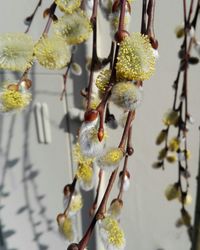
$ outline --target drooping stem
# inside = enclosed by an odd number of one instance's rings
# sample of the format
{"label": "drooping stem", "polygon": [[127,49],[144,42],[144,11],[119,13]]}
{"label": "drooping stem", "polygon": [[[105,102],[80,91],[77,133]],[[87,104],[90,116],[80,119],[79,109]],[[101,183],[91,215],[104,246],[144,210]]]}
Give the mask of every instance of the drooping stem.
{"label": "drooping stem", "polygon": [[92,55],[92,59],[91,63],[90,72],[89,81],[87,89],[88,93],[87,102],[87,109],[91,108],[90,107],[91,101],[92,90],[93,80],[94,71],[96,64],[98,60],[97,51],[97,14],[98,0],[94,0],[93,9],[91,18],[91,22],[93,30],[93,38]]}
{"label": "drooping stem", "polygon": [[96,195],[94,201],[90,210],[90,215],[93,215],[97,207],[98,200],[99,198],[100,188],[102,183],[103,171],[102,169],[99,170],[98,179],[98,183],[96,191]]}
{"label": "drooping stem", "polygon": [[155,0],[149,0],[147,10],[148,17],[147,30],[147,35],[151,38],[155,39],[154,28],[154,22],[155,6]]}
{"label": "drooping stem", "polygon": [[141,29],[141,33],[144,34],[146,34],[146,14],[147,16],[146,10],[147,4],[147,0],[143,0],[142,15]]}
{"label": "drooping stem", "polygon": [[70,61],[67,66],[66,69],[65,73],[63,75],[63,89],[60,95],[60,100],[62,101],[65,94],[66,94],[67,80],[68,75],[71,65],[73,61],[73,54],[74,56],[73,51],[71,55]]}
{"label": "drooping stem", "polygon": [[124,150],[128,136],[130,127],[131,127],[131,124],[135,116],[135,111],[130,111],[128,114],[127,120],[126,123],[122,136],[119,146],[119,149],[120,147],[123,151]]}
{"label": "drooping stem", "polygon": [[126,8],[126,0],[120,0],[121,5],[121,9],[119,23],[118,31],[120,32],[124,30],[124,23]]}
{"label": "drooping stem", "polygon": [[55,11],[57,6],[55,2],[53,2],[53,3],[50,7],[48,11],[48,16],[49,14],[48,20],[43,32],[43,35],[47,35],[49,31],[53,18]]}

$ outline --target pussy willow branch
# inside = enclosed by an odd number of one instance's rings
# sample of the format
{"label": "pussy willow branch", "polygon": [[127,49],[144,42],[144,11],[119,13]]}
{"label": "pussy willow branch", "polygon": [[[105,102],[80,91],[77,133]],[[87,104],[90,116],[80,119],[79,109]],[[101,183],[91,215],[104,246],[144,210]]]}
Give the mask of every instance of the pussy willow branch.
{"label": "pussy willow branch", "polygon": [[[181,46],[180,47],[180,52],[181,50],[183,51],[184,49],[184,59],[183,59],[180,59],[179,70],[178,68],[177,76],[175,80],[173,85],[174,89],[174,93],[173,110],[175,111],[179,110],[180,111],[180,115],[182,118],[182,102],[180,103],[178,108],[176,108],[176,104],[178,99],[178,93],[180,76],[184,70],[184,78],[185,80],[187,76],[186,69],[188,70],[188,60],[190,56],[190,52],[192,47],[193,42],[193,38],[190,38],[189,45],[188,47],[187,44],[187,38],[188,26],[190,26],[189,22],[191,18],[192,14],[194,1],[191,1],[189,13],[187,19],[186,2],[183,2],[184,15],[185,25],[185,34],[183,42]],[[167,135],[165,139],[165,147],[167,150],[168,141],[168,137],[170,126],[167,126],[166,131]],[[182,92],[185,98],[185,94],[187,95],[187,84],[183,83],[183,87]],[[180,162],[179,165],[179,178],[178,182],[180,183],[181,172],[182,166]],[[187,105],[188,107],[187,100],[187,96],[186,96],[185,100],[186,102],[186,106],[185,111],[186,109],[185,115],[188,116]],[[196,8],[194,20],[196,20],[196,15],[197,11],[199,8],[199,0]],[[181,129],[179,127],[178,136],[180,136]],[[186,58],[187,59],[187,63],[185,63],[185,59]],[[186,123],[187,121],[186,117],[185,116],[185,119]],[[163,161],[163,167],[164,165],[164,159]],[[183,70],[183,65],[185,66]],[[183,60],[184,60],[184,65],[183,62]]]}
{"label": "pussy willow branch", "polygon": [[[180,104],[178,108],[180,120],[179,124],[178,133],[178,138],[180,135],[182,131],[183,134],[185,139],[184,144],[184,152],[185,164],[184,168],[179,158],[178,163],[178,182],[182,196],[183,198],[186,194],[187,196],[189,186],[188,177],[188,169],[187,148],[187,131],[188,109],[188,61],[190,56],[190,52],[192,47],[193,42],[193,38],[190,38],[189,45],[188,42],[188,30],[190,27],[190,21],[193,9],[193,7],[194,1],[191,1],[189,11],[188,18],[187,15],[186,2],[187,1],[183,0],[183,4],[184,26],[184,30],[185,32],[184,39],[183,43],[181,47],[184,53],[182,61],[181,60],[180,65],[178,73],[177,78],[175,81],[175,92],[173,108],[175,110],[176,101],[177,97],[178,87],[179,78],[182,71],[183,71],[183,81],[181,97],[185,99],[181,99]],[[183,188],[183,185],[181,177],[183,171],[185,171],[186,187],[186,189]],[[182,205],[182,209],[184,209],[184,199],[181,200]],[[183,113],[183,100],[184,102],[184,116]],[[184,123],[184,128],[183,126]]]}
{"label": "pussy willow branch", "polygon": [[97,16],[98,0],[94,0],[93,9],[91,18],[91,22],[93,30],[93,38],[92,55],[92,59],[91,63],[90,74],[88,86],[87,90],[88,92],[87,105],[87,109],[91,108],[90,107],[91,101],[92,90],[93,80],[94,71],[96,64],[98,60],[97,53]]}
{"label": "pussy willow branch", "polygon": [[[79,241],[78,248],[79,250],[83,250],[87,245],[89,241],[96,223],[99,219],[103,218],[105,212],[108,199],[114,183],[117,175],[118,169],[117,167],[117,169],[113,171],[111,175],[105,192],[101,202],[97,211],[95,215],[92,220],[92,221],[88,229],[80,242]],[[125,145],[125,141],[127,141],[128,134],[127,131],[129,131],[133,118],[134,118],[133,113],[134,112],[129,112],[129,114],[126,123],[123,135],[119,145],[119,149],[120,148],[124,150],[124,148],[121,148]]]}
{"label": "pussy willow branch", "polygon": [[[49,11],[49,18],[42,34],[45,35],[43,34],[47,34],[51,25],[52,20],[52,16],[53,16],[56,9],[56,4],[54,3],[50,6]],[[32,67],[32,63],[31,66],[27,68],[26,69],[23,73],[20,79],[19,83],[24,79],[26,78],[28,74]],[[43,2],[41,1],[43,0],[39,1],[37,6],[36,7],[35,12],[34,10],[33,15],[34,13],[33,18],[35,14],[36,14],[37,10],[41,4]],[[24,32],[26,33],[29,31],[25,32],[27,31]]]}
{"label": "pussy willow branch", "polygon": [[100,68],[105,66],[107,63],[112,62],[112,59],[114,51],[114,44],[112,41],[110,52],[107,58],[105,58],[101,60],[98,58],[97,51],[97,14],[98,4],[98,0],[94,0],[92,15],[90,21],[91,19],[91,22],[93,30],[93,38],[92,53],[92,57],[90,69],[90,73],[88,85],[87,90],[87,111],[90,107],[92,94],[93,80],[94,72],[96,68]]}
{"label": "pussy willow branch", "polygon": [[48,15],[49,15],[47,23],[43,32],[43,36],[44,35],[48,34],[51,24],[53,20],[53,17],[57,6],[55,2],[54,1],[48,10]]}
{"label": "pussy willow branch", "polygon": [[96,191],[96,195],[94,201],[90,210],[90,214],[91,216],[94,215],[95,212],[97,207],[99,196],[101,184],[102,183],[103,171],[104,170],[100,169],[98,175],[98,183]]}
{"label": "pussy willow branch", "polygon": [[191,2],[188,16],[187,21],[189,25],[190,21],[192,15],[194,3],[194,0],[191,0]]}
{"label": "pussy willow branch", "polygon": [[141,30],[141,34],[146,34],[146,17],[147,13],[146,12],[147,4],[147,0],[143,0],[142,15]]}
{"label": "pussy willow branch", "polygon": [[155,39],[154,28],[154,21],[155,5],[155,0],[149,0],[147,8],[148,19],[147,28],[147,34],[150,38]]}
{"label": "pussy willow branch", "polygon": [[114,183],[117,173],[118,169],[116,169],[111,175],[105,192],[99,207],[95,215],[92,220],[88,229],[82,239],[78,244],[78,249],[81,250],[85,249],[86,245],[87,246],[93,231],[97,221],[101,218],[102,218],[104,212],[105,206],[105,202],[107,202],[108,198]]}
{"label": "pussy willow branch", "polygon": [[[105,192],[101,202],[97,211],[90,224],[88,229],[82,239],[78,244],[78,250],[82,250],[87,246],[95,226],[98,219],[102,218],[104,215],[106,209],[106,205],[111,191],[117,175],[118,168],[114,171],[113,171],[111,175]],[[116,46],[114,61],[111,75],[110,80],[103,99],[102,100],[100,104],[97,108],[98,111],[100,116],[100,126],[99,130],[103,129],[103,117],[105,106],[110,95],[110,92],[112,87],[115,80],[116,75],[115,64],[116,66],[117,57],[119,49],[119,45]],[[124,26],[125,8],[126,0],[121,0],[121,8],[119,26],[118,31],[122,29]],[[127,139],[127,132],[124,132],[120,143],[119,147],[123,148]],[[132,120],[131,118],[133,118],[131,114],[130,113],[127,119],[126,125],[124,130],[129,130],[128,126],[130,127]],[[123,24],[120,23],[123,22]]]}
{"label": "pussy willow branch", "polygon": [[63,75],[63,89],[60,96],[60,100],[62,101],[65,94],[66,94],[67,80],[68,75],[71,65],[73,61],[73,57],[74,53],[72,52],[71,56],[70,61],[67,66],[66,69],[65,73]]}
{"label": "pussy willow branch", "polygon": [[25,32],[23,33],[28,33],[29,31],[35,16],[37,12],[37,11],[41,5],[42,4],[42,0],[39,0],[39,1],[36,6],[35,9],[31,15],[25,18],[25,23],[27,21],[28,23],[27,27],[28,26]]}
{"label": "pussy willow branch", "polygon": [[126,174],[128,161],[128,157],[130,156],[130,149],[132,149],[131,155],[133,152],[133,150],[131,145],[132,133],[132,127],[130,124],[128,135],[127,143],[126,152],[125,156],[123,169],[121,179],[120,187],[119,192],[117,198],[118,200],[122,200],[123,190],[124,183]]}

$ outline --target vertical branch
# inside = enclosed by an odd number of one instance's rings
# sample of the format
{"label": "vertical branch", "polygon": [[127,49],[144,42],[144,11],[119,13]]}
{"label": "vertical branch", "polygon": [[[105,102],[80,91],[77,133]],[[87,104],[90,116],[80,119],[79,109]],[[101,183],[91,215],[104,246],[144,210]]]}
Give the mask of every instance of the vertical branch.
{"label": "vertical branch", "polygon": [[98,0],[94,0],[93,9],[91,18],[91,22],[93,30],[93,37],[92,54],[92,58],[90,72],[89,81],[87,89],[88,93],[87,100],[87,109],[89,109],[90,108],[91,100],[92,91],[93,77],[96,64],[98,62],[97,49],[97,14]]}
{"label": "vertical branch", "polygon": [[155,0],[149,0],[148,6],[147,9],[148,18],[147,29],[147,34],[149,37],[154,39],[155,38],[154,29],[154,21],[155,5]]}
{"label": "vertical branch", "polygon": [[142,15],[141,31],[142,34],[146,34],[146,13],[147,15],[146,10],[147,4],[147,0],[143,0]]}
{"label": "vertical branch", "polygon": [[44,29],[43,34],[44,35],[48,34],[51,24],[53,19],[52,20],[53,17],[57,6],[55,2],[52,2],[54,3],[50,6],[49,11],[49,15],[47,23]]}

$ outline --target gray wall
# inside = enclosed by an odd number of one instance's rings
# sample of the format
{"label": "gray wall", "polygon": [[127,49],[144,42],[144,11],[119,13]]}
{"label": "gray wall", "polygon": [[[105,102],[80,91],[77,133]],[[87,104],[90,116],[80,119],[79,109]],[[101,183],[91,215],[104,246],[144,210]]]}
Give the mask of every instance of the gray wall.
{"label": "gray wall", "polygon": [[[66,249],[65,242],[58,235],[55,219],[57,214],[62,210],[62,189],[65,184],[71,181],[72,175],[71,144],[74,139],[79,123],[70,121],[68,124],[65,115],[68,109],[72,107],[81,107],[79,96],[74,97],[74,92],[79,93],[80,89],[86,85],[86,75],[81,78],[77,77],[68,81],[67,99],[61,102],[59,100],[59,95],[62,88],[62,72],[49,72],[36,65],[31,73],[33,84],[34,99],[28,110],[16,115],[0,116],[0,181],[3,186],[0,215],[4,236],[4,241],[8,249],[31,250],[45,249],[46,244],[50,250],[59,249]],[[157,4],[155,32],[159,41],[159,50],[160,58],[157,63],[156,73],[150,80],[145,82],[143,102],[137,113],[133,128],[133,142],[135,153],[129,163],[132,180],[129,192],[125,194],[124,209],[121,222],[125,232],[127,241],[126,249],[151,250],[190,250],[190,244],[186,228],[175,228],[175,221],[179,216],[180,204],[176,202],[167,202],[164,196],[164,191],[167,185],[174,182],[177,178],[177,169],[175,165],[167,165],[165,171],[153,170],[151,166],[156,159],[159,148],[154,145],[155,137],[162,128],[162,117],[164,112],[172,106],[173,91],[171,87],[176,75],[178,65],[177,52],[181,41],[175,39],[174,31],[175,27],[182,22],[182,1],[160,0]],[[190,180],[190,190],[193,197],[193,203],[188,209],[193,214],[194,210],[196,183],[196,178],[198,163],[198,150],[199,140],[198,127],[200,123],[199,106],[200,102],[199,95],[199,65],[189,68],[189,111],[195,119],[195,123],[191,128],[189,134],[189,147],[192,153],[192,158],[189,162],[192,176]],[[18,1],[9,0],[1,1],[0,16],[1,23],[0,32],[23,32],[25,28],[22,20],[31,13],[37,1],[28,1],[22,0]],[[52,137],[52,143],[47,145],[38,143],[34,115],[34,106],[36,102],[46,102],[49,106]],[[30,32],[36,40],[39,37],[46,21],[41,18],[43,9],[50,5],[50,1],[45,1],[38,12]],[[131,23],[131,29],[138,32],[140,28],[141,6],[141,1],[135,1],[133,8],[133,19]],[[109,49],[103,35],[99,40],[99,53],[104,54]],[[90,45],[81,46],[77,60],[81,60],[86,51],[90,51]],[[5,79],[15,79],[15,75],[4,72],[0,73],[1,82]],[[104,22],[102,18],[99,24],[99,30],[106,33]],[[113,137],[118,144],[119,135],[111,137],[110,144],[113,144]],[[83,217],[85,227],[89,221],[89,217]],[[80,222],[79,220],[79,235],[81,238]],[[104,249],[99,245],[98,249]]]}

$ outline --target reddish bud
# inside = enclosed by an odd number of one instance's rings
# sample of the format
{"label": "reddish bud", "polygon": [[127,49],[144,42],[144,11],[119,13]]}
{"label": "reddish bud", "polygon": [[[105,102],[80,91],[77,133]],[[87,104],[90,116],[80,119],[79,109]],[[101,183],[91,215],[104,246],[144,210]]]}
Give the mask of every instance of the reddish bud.
{"label": "reddish bud", "polygon": [[156,38],[151,37],[149,38],[152,48],[154,49],[158,49],[158,44],[159,46],[158,41],[159,40],[154,39]]}
{"label": "reddish bud", "polygon": [[98,111],[96,110],[89,110],[85,112],[84,119],[85,122],[90,122],[94,121],[97,117],[98,115]]}
{"label": "reddish bud", "polygon": [[127,150],[128,155],[131,156],[134,152],[134,151],[133,147],[128,147]]}
{"label": "reddish bud", "polygon": [[98,138],[100,142],[103,140],[104,134],[104,129],[102,128],[100,128],[98,132]]}
{"label": "reddish bud", "polygon": [[117,31],[115,34],[115,38],[116,42],[120,43],[121,42],[128,36],[130,36],[129,32],[125,30],[120,30],[122,31]]}
{"label": "reddish bud", "polygon": [[57,215],[57,221],[58,225],[62,225],[64,222],[66,218],[66,215],[61,213]]}

